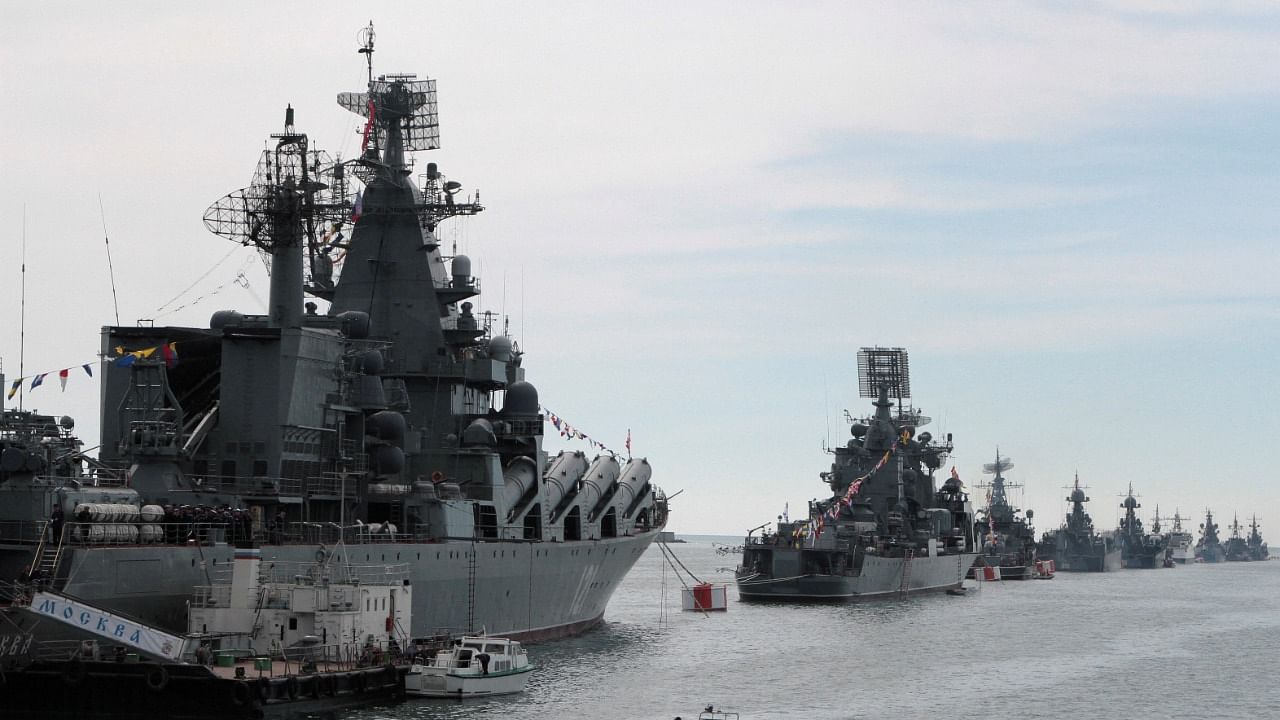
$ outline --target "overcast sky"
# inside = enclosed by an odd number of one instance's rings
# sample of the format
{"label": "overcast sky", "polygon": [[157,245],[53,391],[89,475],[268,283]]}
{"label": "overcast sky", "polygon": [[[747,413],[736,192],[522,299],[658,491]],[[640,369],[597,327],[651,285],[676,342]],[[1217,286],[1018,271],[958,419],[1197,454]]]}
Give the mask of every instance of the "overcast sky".
{"label": "overcast sky", "polygon": [[[100,327],[116,322],[103,230],[105,217],[121,321],[203,326],[217,308],[263,312],[268,282],[253,253],[208,233],[200,220],[208,204],[249,182],[265,137],[281,130],[286,102],[313,143],[348,158],[358,149],[360,119],[335,105],[336,92],[364,90],[356,33],[372,19],[378,33],[375,72],[413,72],[438,79],[442,149],[420,156],[482,196],[484,214],[445,227],[443,239],[471,256],[485,291],[481,306],[507,314],[544,405],[603,443],[621,450],[627,431],[674,500],[671,530],[737,534],[823,494],[824,444],[848,438],[842,410],[863,415],[871,406],[856,397],[856,350],[868,344],[909,348],[915,404],[955,438],[954,465],[972,487],[997,449],[1012,457],[1041,530],[1058,524],[1073,472],[1090,488],[1095,521],[1111,527],[1130,480],[1149,512],[1229,515],[1259,513],[1265,535],[1280,537],[1280,504],[1275,481],[1280,218],[1280,9],[1269,3],[1046,3],[1042,4],[664,3],[35,3],[4,0],[0,38],[2,255],[0,353],[10,381],[19,374],[20,257],[26,219],[26,375],[96,362]],[[52,377],[24,401],[44,412],[73,414],[93,445],[98,434],[96,381],[74,372],[64,393]],[[587,445],[561,441],[549,427],[548,450]]]}

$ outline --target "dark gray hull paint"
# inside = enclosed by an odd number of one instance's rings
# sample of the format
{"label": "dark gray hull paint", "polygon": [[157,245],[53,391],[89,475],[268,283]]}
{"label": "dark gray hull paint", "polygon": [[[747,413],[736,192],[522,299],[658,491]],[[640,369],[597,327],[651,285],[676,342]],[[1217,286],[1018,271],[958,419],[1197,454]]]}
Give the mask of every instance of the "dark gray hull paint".
{"label": "dark gray hull paint", "polygon": [[907,563],[904,559],[873,556],[864,557],[860,575],[808,575],[779,579],[740,577],[737,584],[740,598],[746,600],[853,600],[940,591],[960,587],[977,554],[966,554],[916,558],[912,559],[909,579],[904,589],[903,576]]}

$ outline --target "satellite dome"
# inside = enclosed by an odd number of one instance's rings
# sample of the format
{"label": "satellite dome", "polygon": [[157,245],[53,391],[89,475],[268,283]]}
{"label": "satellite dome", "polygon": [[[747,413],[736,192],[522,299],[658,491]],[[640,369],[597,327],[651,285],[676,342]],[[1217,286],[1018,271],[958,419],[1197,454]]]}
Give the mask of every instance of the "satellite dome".
{"label": "satellite dome", "polygon": [[364,339],[368,337],[370,330],[370,321],[369,316],[366,312],[352,310],[343,312],[337,315],[343,326],[343,332],[349,339]]}
{"label": "satellite dome", "polygon": [[231,310],[220,310],[213,313],[210,320],[210,328],[214,330],[219,330],[228,327],[239,325],[243,319],[243,315],[237,311]]}
{"label": "satellite dome", "polygon": [[511,339],[502,334],[494,337],[489,341],[488,348],[490,357],[495,360],[502,362],[510,362],[512,355],[513,345]]}
{"label": "satellite dome", "polygon": [[360,353],[357,359],[357,366],[359,370],[368,375],[376,375],[382,372],[384,365],[383,357],[380,351],[371,349]]}
{"label": "satellite dome", "polygon": [[1139,507],[1139,506],[1135,498],[1131,496],[1129,496],[1124,499],[1122,506],[1126,509],[1133,509]]}
{"label": "satellite dome", "polygon": [[1069,499],[1073,502],[1082,503],[1087,501],[1085,494],[1082,489],[1076,488],[1078,489],[1073,490]]}
{"label": "satellite dome", "polygon": [[471,261],[469,257],[465,255],[458,255],[454,257],[451,265],[453,277],[462,277],[466,278],[471,276]]}
{"label": "satellite dome", "polygon": [[539,410],[539,400],[536,387],[527,381],[519,381],[508,386],[505,397],[503,412],[511,414],[536,415]]}
{"label": "satellite dome", "polygon": [[75,422],[73,418],[69,416],[62,416],[59,421],[59,426],[64,429],[68,430],[72,430],[75,426]]}

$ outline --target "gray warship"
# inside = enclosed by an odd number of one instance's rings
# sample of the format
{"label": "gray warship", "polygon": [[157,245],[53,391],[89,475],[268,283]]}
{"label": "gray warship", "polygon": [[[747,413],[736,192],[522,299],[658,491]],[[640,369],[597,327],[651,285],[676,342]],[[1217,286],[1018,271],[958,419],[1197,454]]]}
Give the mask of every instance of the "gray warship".
{"label": "gray warship", "polygon": [[1167,535],[1169,546],[1172,551],[1172,559],[1175,563],[1184,564],[1194,561],[1194,538],[1192,534],[1183,530],[1180,513],[1176,508],[1171,532]]}
{"label": "gray warship", "polygon": [[68,419],[10,410],[0,418],[0,579],[30,581],[98,607],[175,631],[184,630],[193,588],[213,584],[230,573],[236,545],[260,547],[263,563],[313,563],[339,551],[348,562],[408,564],[414,636],[474,630],[532,640],[575,634],[600,622],[611,594],[667,522],[667,499],[652,482],[648,460],[566,450],[551,458],[542,448],[544,420],[536,388],[526,379],[523,351],[471,302],[482,290],[467,257],[443,249],[436,231],[442,222],[482,211],[478,193],[469,196],[433,162],[416,178],[411,153],[439,148],[435,81],[408,74],[373,75],[373,26],[367,28],[359,50],[368,66],[367,91],[337,95],[338,105],[364,117],[358,158],[334,161],[296,128],[290,106],[282,132],[270,135],[250,185],[217,201],[204,215],[211,232],[259,250],[270,263],[270,304],[266,316],[218,310],[207,327],[109,326],[101,334],[101,448],[96,459],[86,457]]}
{"label": "gray warship", "polygon": [[1040,557],[1053,560],[1057,571],[1101,572],[1117,570],[1122,567],[1121,549],[1113,533],[1096,533],[1091,517],[1084,509],[1084,504],[1090,500],[1079,483],[1079,478],[1077,473],[1070,495],[1066,499],[1072,506],[1061,528],[1043,534],[1038,550]]}
{"label": "gray warship", "polygon": [[1195,558],[1197,562],[1214,563],[1224,562],[1226,555],[1218,535],[1218,525],[1214,522],[1212,512],[1206,509],[1206,521],[1200,525],[1201,537],[1197,542],[1195,548]]}
{"label": "gray warship", "polygon": [[1241,533],[1241,528],[1237,515],[1233,517],[1233,522],[1230,526],[1231,534],[1224,546],[1225,560],[1231,562],[1249,561],[1254,559],[1251,554],[1248,541]]}
{"label": "gray warship", "polygon": [[779,520],[775,533],[747,534],[741,564],[734,573],[740,597],[745,600],[819,601],[873,598],[959,588],[975,557],[972,507],[955,472],[938,490],[933,476],[952,448],[950,435],[940,444],[927,432],[915,432],[930,420],[902,403],[910,395],[908,357],[902,348],[863,348],[858,355],[860,395],[875,398],[873,416],[851,424],[852,440],[833,450],[835,458],[830,470],[820,475],[833,494],[829,499],[809,502],[809,518],[797,521]]}
{"label": "gray warship", "polygon": [[1248,553],[1250,560],[1259,561],[1269,559],[1269,553],[1267,545],[1260,533],[1260,527],[1254,515],[1250,524],[1250,532],[1247,539]]}
{"label": "gray warship", "polygon": [[1023,517],[1019,515],[1022,511],[1009,503],[1007,489],[1022,486],[1007,481],[1002,473],[1014,467],[1009,457],[1001,457],[997,449],[995,462],[984,464],[983,472],[993,476],[990,483],[979,484],[979,489],[988,489],[988,501],[986,509],[979,508],[974,533],[980,542],[981,550],[970,573],[971,577],[980,567],[998,567],[1001,580],[1021,580],[1036,578],[1037,545],[1034,528],[1030,523],[1035,514],[1028,509]]}
{"label": "gray warship", "polygon": [[1145,534],[1141,520],[1137,515],[1136,510],[1141,507],[1133,493],[1132,484],[1130,484],[1128,493],[1121,505],[1126,514],[1121,518],[1119,530],[1117,534],[1121,548],[1122,567],[1150,569],[1168,567],[1172,565],[1171,553],[1168,549],[1168,539],[1158,533],[1158,516],[1153,527],[1154,532]]}

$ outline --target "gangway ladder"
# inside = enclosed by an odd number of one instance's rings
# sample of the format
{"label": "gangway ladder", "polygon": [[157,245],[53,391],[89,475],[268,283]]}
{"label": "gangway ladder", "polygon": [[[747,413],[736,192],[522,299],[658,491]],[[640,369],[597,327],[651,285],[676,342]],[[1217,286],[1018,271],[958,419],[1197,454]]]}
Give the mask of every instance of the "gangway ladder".
{"label": "gangway ladder", "polygon": [[901,584],[899,590],[900,594],[905,596],[909,592],[910,586],[911,573],[913,562],[914,550],[906,550],[904,556],[904,562],[901,580]]}
{"label": "gangway ladder", "polygon": [[467,633],[475,633],[475,608],[476,560],[477,552],[476,545],[473,541],[470,550],[468,553],[468,599],[467,622]]}
{"label": "gangway ladder", "polygon": [[69,530],[68,526],[64,522],[59,536],[56,540],[55,546],[51,549],[47,541],[52,524],[50,521],[45,521],[41,529],[41,536],[32,562],[31,573],[31,578],[47,578],[50,588],[54,587],[67,535]]}

